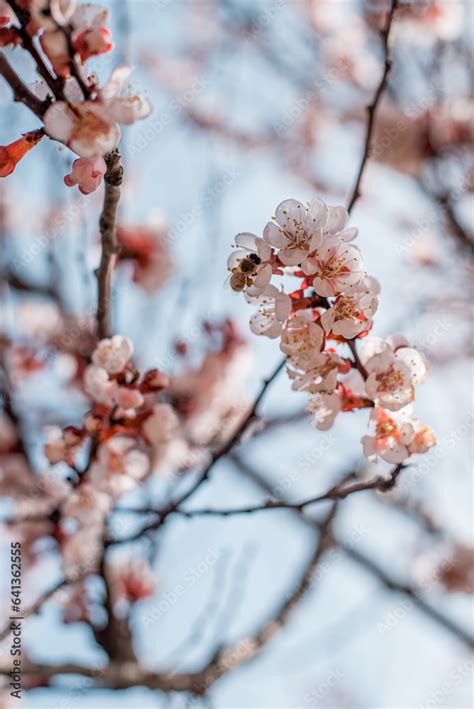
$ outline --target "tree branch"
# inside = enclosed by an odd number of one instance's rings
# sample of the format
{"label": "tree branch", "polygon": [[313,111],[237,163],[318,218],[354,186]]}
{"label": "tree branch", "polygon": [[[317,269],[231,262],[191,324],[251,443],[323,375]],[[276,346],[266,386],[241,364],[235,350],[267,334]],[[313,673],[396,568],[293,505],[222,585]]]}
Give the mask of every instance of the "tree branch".
{"label": "tree branch", "polygon": [[18,33],[21,38],[24,49],[29,52],[34,62],[39,73],[50,88],[54,96],[58,99],[64,100],[63,84],[62,80],[52,75],[36,46],[33,39],[26,28],[30,20],[29,11],[21,7],[16,0],[6,0],[21,23],[18,29]]}
{"label": "tree branch", "polygon": [[[370,481],[358,482],[348,486],[339,483],[323,494],[309,498],[303,501],[293,503],[288,501],[268,499],[264,504],[239,508],[230,508],[226,509],[210,508],[191,510],[176,509],[172,512],[184,517],[191,518],[199,516],[220,516],[225,517],[249,514],[261,511],[280,509],[302,511],[307,507],[319,502],[328,501],[342,500],[355,493],[364,491],[375,490],[385,493],[394,487],[401,472],[406,466],[400,463],[391,472],[389,478],[378,476]],[[155,511],[151,508],[144,509],[118,508],[118,512],[125,512],[150,514]]]}
{"label": "tree branch", "polygon": [[116,224],[117,208],[121,193],[120,186],[123,180],[123,170],[120,153],[117,149],[106,155],[107,170],[104,177],[105,189],[104,203],[100,221],[100,229],[102,248],[100,264],[96,273],[98,285],[97,330],[99,340],[111,336],[110,314],[111,306],[111,284],[113,271],[119,249],[116,237]]}
{"label": "tree branch", "polygon": [[0,73],[9,85],[13,92],[14,97],[14,101],[22,103],[30,109],[38,118],[42,119],[46,109],[45,104],[32,93],[13,69],[2,51],[0,51]]}
{"label": "tree branch", "polygon": [[129,624],[128,617],[119,618],[115,615],[114,610],[111,591],[106,572],[105,559],[105,550],[102,555],[99,570],[99,574],[103,580],[105,596],[103,604],[107,615],[107,621],[105,626],[101,630],[93,629],[96,641],[104,650],[112,661],[132,662],[137,662],[137,658],[134,651],[133,642],[133,638]]}
{"label": "tree branch", "polygon": [[391,50],[389,44],[390,33],[395,12],[398,4],[398,0],[392,0],[390,9],[388,13],[385,25],[381,32],[384,56],[384,67],[381,79],[376,89],[373,100],[367,107],[368,117],[364,149],[359,169],[348,208],[349,214],[360,196],[360,187],[363,175],[370,153],[371,144],[375,115],[378,105],[386,86],[389,73],[392,65]]}
{"label": "tree branch", "polygon": [[[73,664],[53,665],[41,665],[28,662],[22,666],[22,674],[41,677],[44,682],[61,674],[76,674],[88,677],[97,681],[96,688],[124,689],[138,685],[165,692],[187,692],[202,696],[219,679],[228,672],[253,659],[271,638],[285,626],[292,612],[310,588],[314,572],[324,554],[332,544],[331,526],[336,513],[337,503],[334,503],[323,522],[318,526],[318,541],[294,589],[269,619],[264,621],[253,636],[239,641],[227,648],[219,648],[210,660],[200,671],[192,673],[156,673],[145,669],[137,662],[111,662],[105,667],[98,669]],[[0,674],[7,674],[12,668],[0,666]]]}

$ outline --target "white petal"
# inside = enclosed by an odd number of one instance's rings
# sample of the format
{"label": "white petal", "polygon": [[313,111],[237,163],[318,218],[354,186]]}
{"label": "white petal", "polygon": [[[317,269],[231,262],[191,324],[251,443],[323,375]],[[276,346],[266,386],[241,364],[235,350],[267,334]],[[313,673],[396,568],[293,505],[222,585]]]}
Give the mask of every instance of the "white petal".
{"label": "white petal", "polygon": [[418,383],[422,382],[426,378],[427,374],[426,360],[417,350],[407,347],[403,347],[396,350],[395,357],[396,361],[404,364],[408,368],[413,382]]}
{"label": "white petal", "polygon": [[253,285],[257,288],[261,289],[267,286],[271,279],[272,273],[272,268],[270,264],[265,264],[263,267],[259,268],[258,272],[254,280],[254,284]]}
{"label": "white petal", "polygon": [[242,232],[237,234],[235,238],[235,244],[240,247],[253,252],[257,253],[257,241],[258,237],[251,233],[246,232]]}
{"label": "white petal", "polygon": [[118,125],[110,125],[108,131],[92,137],[84,137],[74,138],[70,141],[69,146],[72,150],[82,157],[89,158],[94,158],[102,156],[114,149],[119,144],[121,135]]}
{"label": "white petal", "polygon": [[137,121],[146,118],[152,111],[152,107],[149,101],[140,95],[117,98],[104,105],[104,116],[106,116],[109,122],[116,122],[125,125],[131,125]]}
{"label": "white petal", "polygon": [[315,197],[309,204],[305,222],[305,227],[308,233],[312,233],[316,230],[318,230],[325,226],[328,216],[328,209],[324,201],[317,197]]}
{"label": "white petal", "polygon": [[380,454],[383,459],[387,462],[393,464],[400,464],[407,458],[409,454],[407,448],[398,442],[393,442],[384,450]]}
{"label": "white petal", "polygon": [[77,120],[77,118],[65,102],[59,101],[52,104],[47,110],[44,116],[43,120],[47,134],[52,138],[66,144],[70,138]]}
{"label": "white petal", "polygon": [[363,453],[366,458],[371,461],[375,461],[377,458],[377,453],[375,449],[374,443],[374,439],[372,436],[364,435],[361,440],[363,448]]}
{"label": "white petal", "polygon": [[290,199],[284,201],[278,205],[275,215],[278,223],[288,234],[296,237],[297,234],[301,234],[304,226],[307,213],[306,207],[295,199]]}
{"label": "white petal", "polygon": [[355,227],[351,227],[341,231],[338,235],[343,241],[348,242],[349,242],[356,238],[358,234],[358,229]]}
{"label": "white petal", "polygon": [[107,83],[101,91],[100,94],[102,99],[109,99],[118,96],[122,90],[126,88],[131,74],[133,70],[133,68],[127,65],[121,65],[113,70],[111,75]]}
{"label": "white petal", "polygon": [[401,347],[410,347],[408,340],[401,334],[397,333],[389,336],[386,340],[388,344],[392,349],[394,351]]}
{"label": "white petal", "polygon": [[290,242],[288,238],[279,226],[272,222],[270,222],[265,226],[264,233],[264,239],[270,244],[276,248],[280,249],[288,246]]}
{"label": "white petal", "polygon": [[271,259],[272,251],[270,246],[265,240],[261,238],[257,238],[256,241],[257,248],[257,252],[262,261],[268,261]]}
{"label": "white petal", "polygon": [[288,295],[284,294],[280,294],[280,296],[276,298],[275,305],[275,313],[276,317],[279,322],[283,322],[287,319],[291,312],[292,308],[292,304],[291,299]]}
{"label": "white petal", "polygon": [[326,223],[326,230],[333,233],[340,232],[345,225],[348,219],[348,213],[346,209],[342,206],[338,206],[334,207],[329,207],[328,212]]}
{"label": "white petal", "polygon": [[286,249],[282,249],[278,255],[283,264],[287,266],[298,266],[303,262],[307,255],[308,251],[298,248],[290,248]]}

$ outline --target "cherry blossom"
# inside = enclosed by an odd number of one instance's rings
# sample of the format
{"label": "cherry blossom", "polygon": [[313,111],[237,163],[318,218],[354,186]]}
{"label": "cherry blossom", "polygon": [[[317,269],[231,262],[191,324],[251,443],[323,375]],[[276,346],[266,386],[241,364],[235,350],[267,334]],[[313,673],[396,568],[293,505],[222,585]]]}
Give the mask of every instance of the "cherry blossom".
{"label": "cherry blossom", "polygon": [[[240,249],[233,252],[228,259],[228,267],[232,274],[231,287],[238,292],[244,291],[247,302],[258,304],[258,311],[249,319],[252,333],[280,340],[280,348],[287,357],[287,372],[294,390],[306,391],[312,395],[309,406],[315,425],[320,428],[330,428],[338,412],[380,406],[394,410],[401,408],[414,399],[414,386],[426,377],[428,366],[424,357],[399,337],[391,338],[385,343],[377,338],[369,338],[362,348],[358,359],[354,340],[365,337],[372,328],[380,291],[379,283],[365,272],[361,250],[351,242],[359,234],[356,227],[347,227],[348,211],[342,206],[329,207],[321,198],[315,198],[307,205],[292,199],[283,201],[277,208],[273,222],[267,223],[262,238],[250,233],[240,233],[235,242]],[[290,295],[270,282],[273,275],[302,278],[302,283]],[[349,340],[354,358],[346,359],[333,349],[328,349],[326,343],[331,338],[338,345]]]}
{"label": "cherry blossom", "polygon": [[80,3],[75,10],[71,19],[71,24],[76,31],[82,31],[88,29],[96,29],[104,26],[110,22],[110,14],[108,9],[93,3]]}
{"label": "cherry blossom", "polygon": [[172,407],[165,403],[155,404],[151,415],[146,420],[143,426],[143,431],[150,443],[156,445],[165,444],[170,441],[179,429],[179,421]]}
{"label": "cherry blossom", "polygon": [[95,461],[91,466],[88,476],[89,481],[93,484],[96,489],[109,495],[114,499],[131,490],[150,472],[150,461],[146,454],[135,447],[135,440],[125,437],[117,436],[104,443],[100,447]]}
{"label": "cherry blossom", "polygon": [[26,5],[30,15],[30,19],[28,25],[29,32],[33,35],[41,29],[48,31],[52,31],[56,29],[58,25],[65,25],[72,20],[73,15],[75,12],[78,4],[78,0],[27,0],[26,4],[24,0],[19,5]]}
{"label": "cherry blossom", "polygon": [[73,459],[74,454],[82,444],[84,440],[84,434],[82,430],[73,426],[69,426],[63,431],[56,426],[51,426],[46,429],[46,442],[44,448],[44,454],[52,465],[64,461],[71,463]]}
{"label": "cherry blossom", "polygon": [[46,131],[50,137],[66,145],[74,152],[84,158],[94,159],[100,157],[116,148],[120,140],[121,135],[119,127],[116,123],[106,121],[103,117],[96,114],[96,104],[92,101],[85,101],[72,107],[62,101],[56,101],[47,110],[43,118]]}
{"label": "cherry blossom", "polygon": [[312,366],[312,362],[319,354],[323,347],[324,339],[324,332],[315,318],[312,310],[300,310],[294,317],[288,319],[283,326],[280,345],[280,349],[289,357],[291,362],[298,368],[305,369]]}
{"label": "cherry blossom", "polygon": [[58,76],[65,77],[70,75],[70,69],[71,61],[68,43],[66,36],[60,28],[52,30],[47,30],[40,36],[40,40],[41,47],[51,63],[55,72]]}
{"label": "cherry blossom", "polygon": [[108,52],[113,48],[113,44],[110,32],[105,25],[109,23],[109,11],[97,5],[91,4],[82,4],[77,8],[72,17],[71,22],[73,29],[73,40],[74,46],[83,62],[91,57],[100,55]]}
{"label": "cherry blossom", "polygon": [[[395,411],[405,406],[414,400],[414,385],[422,382],[427,378],[429,371],[429,365],[425,357],[417,350],[408,346],[404,339],[396,338],[389,339],[385,342],[374,338],[367,343],[365,349],[362,353],[362,357],[368,376],[365,387],[367,394],[375,403],[388,410]],[[367,357],[371,350],[375,353]]]}
{"label": "cherry blossom", "polygon": [[91,525],[93,526],[100,525],[110,511],[112,506],[112,499],[106,494],[101,492],[88,482],[84,482],[77,487],[68,498],[61,508],[62,517],[74,519],[82,526]]}
{"label": "cherry blossom", "polygon": [[63,436],[62,430],[58,427],[49,427],[46,431],[46,437],[47,439],[44,448],[44,453],[50,463],[55,464],[66,460],[68,450],[66,442]]}
{"label": "cherry blossom", "polygon": [[109,12],[100,6],[88,3],[78,5],[77,0],[52,0],[49,13],[48,3],[44,0],[35,0],[30,24],[35,32],[41,27],[44,31],[39,38],[43,50],[50,60],[56,73],[64,77],[70,75],[71,58],[67,38],[62,28],[69,23],[71,30],[71,42],[83,63],[91,57],[100,55],[109,51],[113,48],[110,31],[105,26],[109,19]]}
{"label": "cherry blossom", "polygon": [[133,70],[130,66],[122,65],[114,69],[109,80],[105,86],[97,91],[97,100],[94,104],[93,111],[106,122],[111,123],[119,123],[125,125],[130,125],[150,115],[152,108],[148,100],[144,98],[139,94],[133,95],[124,92],[129,90],[129,79]]}
{"label": "cherry blossom", "polygon": [[375,461],[379,456],[388,463],[399,464],[403,462],[413,453],[424,453],[437,442],[432,430],[427,425],[423,425],[416,419],[410,417],[411,411],[410,406],[395,413],[389,413],[377,405],[373,411],[370,418],[375,424],[375,436],[365,435],[362,440],[364,454],[370,461]]}
{"label": "cherry blossom", "polygon": [[113,406],[118,388],[117,381],[110,379],[108,372],[104,368],[93,365],[89,365],[84,372],[84,387],[86,392],[96,401],[108,406]]}
{"label": "cherry blossom", "polygon": [[378,301],[375,295],[369,292],[361,292],[363,293],[343,294],[337,296],[332,306],[321,315],[321,323],[325,331],[334,335],[342,336],[346,339],[353,339],[362,332],[370,328],[372,324],[372,319],[378,307]]}
{"label": "cherry blossom", "polygon": [[320,430],[326,430],[332,427],[336,417],[342,408],[342,398],[339,391],[335,391],[331,393],[315,393],[311,398],[307,406],[306,411],[312,414],[313,425]]}
{"label": "cherry blossom", "polygon": [[142,406],[145,400],[143,394],[136,388],[121,386],[119,386],[115,394],[115,401],[118,406],[126,410],[136,409]]}
{"label": "cherry blossom", "polygon": [[12,494],[16,502],[16,510],[20,516],[34,515],[39,516],[51,514],[70,492],[70,484],[50,472],[41,474],[33,474],[28,469],[28,476],[25,480],[25,488],[17,476],[21,475],[24,459],[21,455],[19,460],[10,455],[2,466],[2,476],[16,476],[11,481],[17,489]]}
{"label": "cherry blossom", "polygon": [[111,338],[104,339],[99,342],[92,356],[92,360],[95,365],[104,369],[108,374],[113,375],[118,374],[124,370],[133,353],[133,344],[129,338],[120,335],[116,335]]}
{"label": "cherry blossom", "polygon": [[305,360],[302,362],[310,367],[296,366],[291,367],[294,358],[290,358],[290,365],[288,368],[288,373],[289,377],[292,381],[292,389],[312,393],[322,392],[329,393],[334,391],[338,382],[337,377],[339,373],[346,372],[351,366],[335,352],[326,351],[314,355],[311,360]]}
{"label": "cherry blossom", "polygon": [[0,494],[6,496],[19,497],[27,493],[28,489],[32,483],[32,475],[24,456],[17,452],[0,456]]}
{"label": "cherry blossom", "polygon": [[140,95],[122,95],[130,77],[131,67],[121,66],[114,70],[107,84],[101,89],[97,89],[96,99],[69,104],[64,101],[56,101],[47,110],[43,118],[46,131],[50,137],[63,143],[83,158],[97,158],[117,147],[121,135],[118,123],[129,125],[140,119],[146,118],[151,113],[151,104]]}
{"label": "cherry blossom", "polygon": [[303,265],[303,269],[306,274],[314,277],[312,283],[317,294],[321,296],[336,296],[359,283],[365,275],[362,256],[360,249],[336,235],[326,238],[313,256],[308,257]]}
{"label": "cherry blossom", "polygon": [[294,266],[299,265],[305,260],[309,253],[313,251],[321,244],[323,228],[326,224],[328,213],[325,203],[318,198],[314,198],[310,204],[306,206],[294,199],[285,200],[277,207],[275,215],[275,223],[269,222],[265,228],[264,233],[265,240],[272,246],[279,249],[278,256],[281,262],[286,266]]}
{"label": "cherry blossom", "polygon": [[107,169],[107,165],[102,157],[94,159],[79,158],[73,162],[71,173],[65,176],[64,181],[66,185],[71,187],[77,185],[81,194],[88,195],[98,189],[102,182],[103,177]]}
{"label": "cherry blossom", "polygon": [[258,311],[250,318],[250,328],[253,333],[259,335],[263,335],[272,339],[278,337],[281,333],[283,324],[291,312],[292,306],[290,297],[282,291],[278,290],[275,286],[269,285],[261,295],[252,298],[248,298],[249,301],[258,305]]}
{"label": "cherry blossom", "polygon": [[69,21],[73,22],[73,18],[77,10],[79,0],[50,0],[49,7],[52,16],[58,25],[66,25]]}

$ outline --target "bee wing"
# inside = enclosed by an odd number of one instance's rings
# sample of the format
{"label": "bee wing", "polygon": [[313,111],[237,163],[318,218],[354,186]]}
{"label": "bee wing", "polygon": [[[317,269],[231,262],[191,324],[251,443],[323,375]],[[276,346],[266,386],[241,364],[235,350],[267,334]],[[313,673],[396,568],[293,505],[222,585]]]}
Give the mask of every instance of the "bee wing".
{"label": "bee wing", "polygon": [[247,254],[243,249],[239,249],[230,253],[227,262],[227,268],[230,270],[237,268],[240,262]]}
{"label": "bee wing", "polygon": [[230,290],[232,294],[236,296],[239,295],[239,291],[236,291],[231,285],[231,280],[234,273],[230,273],[228,277],[225,279],[223,287],[227,290]]}

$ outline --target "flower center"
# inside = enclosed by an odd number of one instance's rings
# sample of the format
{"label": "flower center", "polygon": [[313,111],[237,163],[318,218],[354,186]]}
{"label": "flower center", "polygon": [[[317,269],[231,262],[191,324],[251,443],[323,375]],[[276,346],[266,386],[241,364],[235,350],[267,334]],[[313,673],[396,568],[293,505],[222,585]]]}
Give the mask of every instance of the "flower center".
{"label": "flower center", "polygon": [[393,437],[397,437],[398,433],[398,427],[392,419],[388,418],[388,419],[378,423],[376,426],[376,434],[377,438]]}
{"label": "flower center", "polygon": [[79,120],[75,126],[74,135],[76,139],[91,139],[107,132],[109,128],[108,124],[92,112],[87,111],[81,115]]}
{"label": "flower center", "polygon": [[401,371],[393,369],[392,370],[377,375],[377,380],[379,383],[381,388],[387,391],[393,392],[398,390],[403,386],[405,382],[404,377]]}

